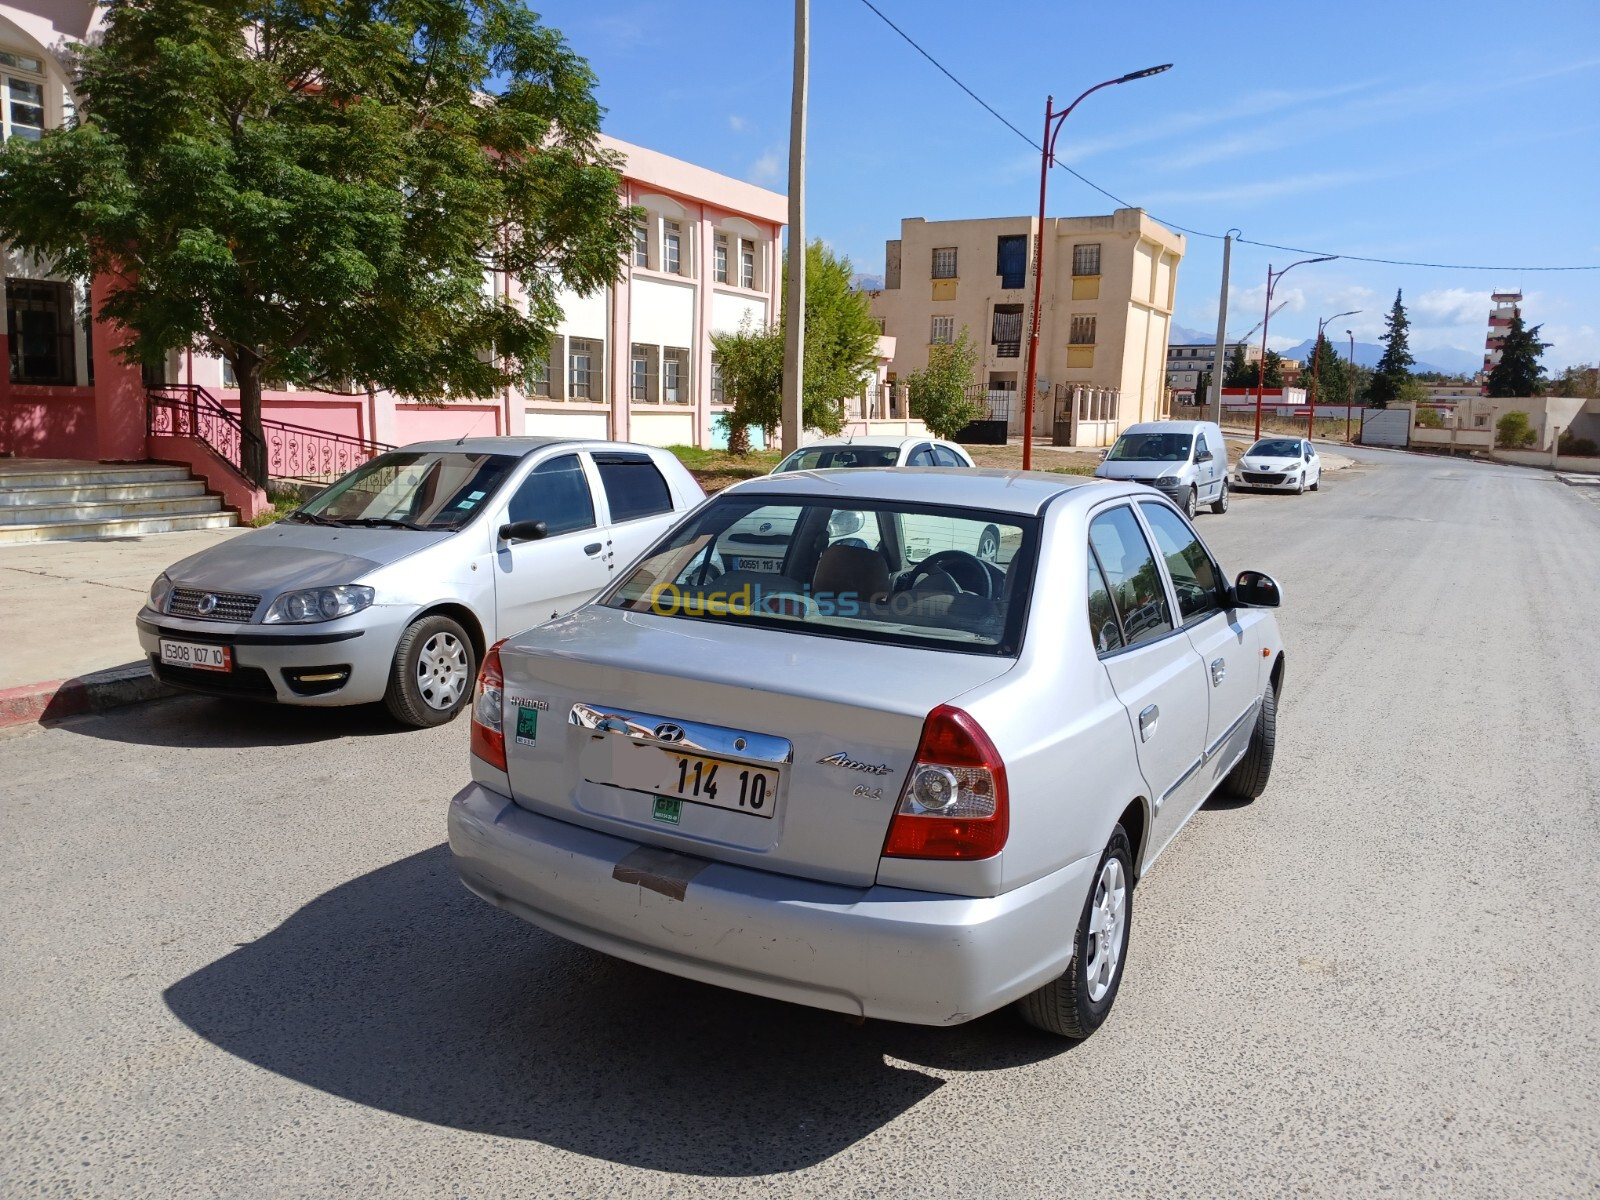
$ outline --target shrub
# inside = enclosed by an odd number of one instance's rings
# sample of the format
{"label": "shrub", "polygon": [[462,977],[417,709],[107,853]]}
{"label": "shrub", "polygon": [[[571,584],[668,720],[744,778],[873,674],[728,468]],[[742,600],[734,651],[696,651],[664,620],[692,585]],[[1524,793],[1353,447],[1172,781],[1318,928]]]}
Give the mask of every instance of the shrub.
{"label": "shrub", "polygon": [[1513,449],[1529,447],[1535,443],[1537,436],[1531,425],[1527,414],[1520,411],[1510,411],[1501,415],[1496,422],[1497,445],[1502,448]]}
{"label": "shrub", "polygon": [[1432,428],[1443,428],[1443,420],[1437,409],[1430,407],[1420,407],[1416,410],[1414,423],[1417,427]]}
{"label": "shrub", "polygon": [[1600,456],[1600,445],[1593,439],[1576,437],[1569,431],[1561,435],[1558,441],[1558,453],[1565,455],[1584,457],[1591,457]]}

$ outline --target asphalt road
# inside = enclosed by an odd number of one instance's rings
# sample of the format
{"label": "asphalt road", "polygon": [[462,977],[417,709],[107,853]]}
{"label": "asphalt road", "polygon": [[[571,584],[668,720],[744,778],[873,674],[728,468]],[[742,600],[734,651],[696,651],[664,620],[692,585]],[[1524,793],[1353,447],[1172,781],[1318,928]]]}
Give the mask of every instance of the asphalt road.
{"label": "asphalt road", "polygon": [[1074,1048],[1033,1035],[1006,1013],[949,1031],[866,1024],[680,981],[575,948],[483,905],[457,886],[442,844],[444,801],[463,778],[467,728],[399,734],[379,714],[250,709],[184,698],[0,740],[0,834],[7,849],[0,926],[0,1195],[136,1196],[460,1195],[465,1196],[1333,1195],[1594,1196],[1600,1173],[1600,816],[1599,502],[1538,472],[1370,452],[1313,496],[1245,498],[1199,525],[1230,569],[1255,566],[1281,578],[1290,658],[1273,785],[1255,805],[1206,807],[1137,891],[1130,963],[1115,1013],[1097,1036]]}

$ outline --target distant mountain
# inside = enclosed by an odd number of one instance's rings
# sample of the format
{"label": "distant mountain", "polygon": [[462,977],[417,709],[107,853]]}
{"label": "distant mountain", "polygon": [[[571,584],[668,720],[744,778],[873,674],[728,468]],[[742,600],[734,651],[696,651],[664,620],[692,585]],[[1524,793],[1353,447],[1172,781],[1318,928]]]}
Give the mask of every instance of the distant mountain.
{"label": "distant mountain", "polygon": [[851,287],[855,290],[882,290],[884,286],[884,278],[880,275],[858,273],[851,276]]}
{"label": "distant mountain", "polygon": [[[1482,359],[1471,352],[1448,347],[1428,349],[1416,348],[1413,353],[1417,360],[1412,368],[1416,372],[1434,372],[1446,374],[1471,374],[1482,368]],[[1383,354],[1382,345],[1357,342],[1354,347],[1357,364],[1370,368],[1375,367]],[[1279,353],[1285,357],[1307,362],[1314,347],[1314,339],[1307,339]],[[1334,341],[1334,348],[1343,354],[1348,353],[1349,344]]]}
{"label": "distant mountain", "polygon": [[1169,337],[1169,344],[1200,344],[1215,345],[1215,335],[1214,330],[1209,332],[1192,329],[1174,323],[1170,326]]}

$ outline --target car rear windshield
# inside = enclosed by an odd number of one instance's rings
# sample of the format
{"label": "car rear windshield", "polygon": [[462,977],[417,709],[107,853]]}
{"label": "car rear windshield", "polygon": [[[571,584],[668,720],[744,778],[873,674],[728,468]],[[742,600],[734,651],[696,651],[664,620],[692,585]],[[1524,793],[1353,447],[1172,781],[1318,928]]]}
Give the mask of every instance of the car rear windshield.
{"label": "car rear windshield", "polygon": [[1036,518],[964,508],[828,498],[767,497],[742,493],[713,500],[656,545],[602,601],[612,608],[715,623],[762,626],[791,632],[1000,655],[1016,654],[1030,593],[1037,527]]}
{"label": "car rear windshield", "polygon": [[1156,433],[1127,433],[1120,436],[1108,455],[1109,461],[1157,461],[1180,462],[1188,459],[1192,442],[1190,434],[1171,432]]}
{"label": "car rear windshield", "polygon": [[1248,452],[1249,456],[1276,457],[1291,457],[1298,456],[1300,452],[1300,444],[1298,440],[1292,439],[1265,439],[1254,444]]}
{"label": "car rear windshield", "polygon": [[516,455],[446,451],[401,451],[383,454],[346,475],[302,506],[298,512],[313,522],[439,529],[457,529],[479,512],[520,460]]}
{"label": "car rear windshield", "polygon": [[835,468],[876,467],[894,467],[899,455],[899,447],[871,446],[847,446],[806,447],[789,456],[775,469],[774,473]]}

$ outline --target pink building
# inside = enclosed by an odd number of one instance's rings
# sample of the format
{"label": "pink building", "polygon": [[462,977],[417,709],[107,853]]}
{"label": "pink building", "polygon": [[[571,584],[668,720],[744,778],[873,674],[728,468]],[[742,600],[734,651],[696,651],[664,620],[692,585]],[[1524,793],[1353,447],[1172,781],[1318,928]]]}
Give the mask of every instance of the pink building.
{"label": "pink building", "polygon": [[[713,422],[726,407],[711,345],[712,332],[777,320],[785,196],[646,149],[602,138],[626,159],[623,200],[644,210],[618,284],[592,296],[564,295],[564,319],[553,336],[548,370],[527,395],[514,388],[492,398],[424,406],[387,393],[344,395],[287,387],[263,395],[269,458],[275,475],[304,474],[288,456],[309,457],[313,440],[360,456],[374,444],[398,444],[444,436],[532,433],[707,446],[719,438]],[[228,474],[228,448],[189,444],[213,425],[178,415],[179,405],[237,411],[238,394],[225,361],[193,353],[172,353],[163,371],[142,373],[113,357],[123,331],[113,325],[76,318],[103,290],[98,280],[90,297],[40,264],[8,252],[0,264],[6,297],[5,348],[9,369],[0,383],[0,455],[99,461],[175,460],[189,464],[211,487],[247,513],[260,501]],[[74,98],[56,52],[94,36],[102,11],[92,3],[67,0],[13,0],[0,4],[0,119],[5,137],[35,137],[68,119]],[[496,275],[486,283],[515,298],[517,281]]]}

